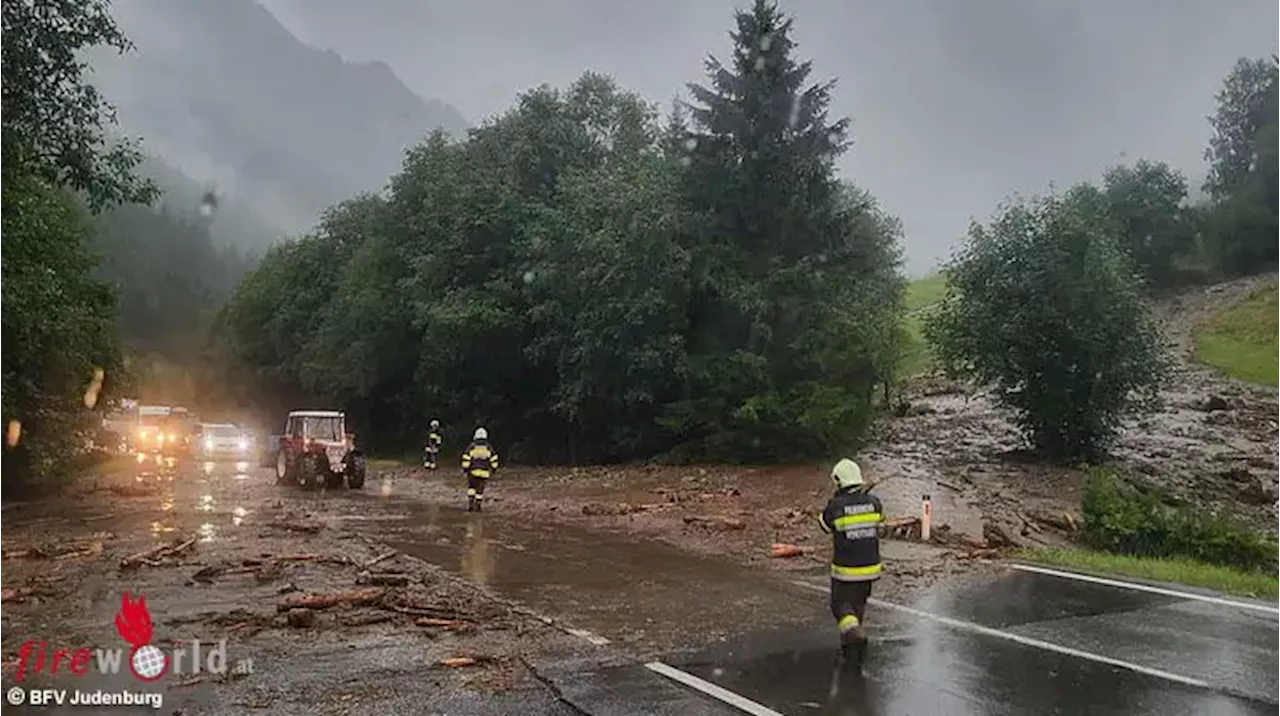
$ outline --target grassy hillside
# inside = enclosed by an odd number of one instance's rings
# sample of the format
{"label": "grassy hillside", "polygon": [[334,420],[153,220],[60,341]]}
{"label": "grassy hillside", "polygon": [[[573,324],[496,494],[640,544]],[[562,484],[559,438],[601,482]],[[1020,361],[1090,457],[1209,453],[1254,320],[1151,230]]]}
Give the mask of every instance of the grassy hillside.
{"label": "grassy hillside", "polygon": [[946,284],[945,277],[941,272],[930,276],[914,280],[909,283],[906,298],[906,306],[909,311],[914,311],[929,305],[941,299],[945,292]]}
{"label": "grassy hillside", "polygon": [[1278,310],[1277,285],[1273,280],[1240,303],[1217,314],[1196,328],[1194,334],[1195,355],[1199,361],[1222,370],[1231,377],[1250,382],[1273,386],[1277,386],[1280,343],[1277,339],[1278,331]]}
{"label": "grassy hillside", "polygon": [[903,361],[902,371],[903,377],[909,377],[927,370],[930,358],[927,344],[922,331],[922,318],[926,308],[941,299],[945,292],[946,284],[945,277],[941,272],[930,276],[911,281],[908,285],[906,297],[907,318],[906,325],[908,340]]}

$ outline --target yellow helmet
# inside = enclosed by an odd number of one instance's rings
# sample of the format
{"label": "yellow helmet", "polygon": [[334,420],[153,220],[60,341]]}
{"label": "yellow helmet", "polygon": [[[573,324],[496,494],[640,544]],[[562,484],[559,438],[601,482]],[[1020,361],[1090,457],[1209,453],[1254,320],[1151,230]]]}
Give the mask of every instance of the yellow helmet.
{"label": "yellow helmet", "polygon": [[831,473],[831,479],[838,489],[844,489],[863,485],[863,479],[861,471],[857,463],[850,459],[845,458],[837,462]]}

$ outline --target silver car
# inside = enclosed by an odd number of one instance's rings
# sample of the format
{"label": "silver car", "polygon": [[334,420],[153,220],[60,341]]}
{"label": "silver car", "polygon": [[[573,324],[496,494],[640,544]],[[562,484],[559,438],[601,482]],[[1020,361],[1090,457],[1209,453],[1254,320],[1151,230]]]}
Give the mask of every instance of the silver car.
{"label": "silver car", "polygon": [[247,460],[252,450],[251,442],[247,434],[235,425],[229,424],[202,424],[195,452],[197,457],[209,460],[226,459]]}

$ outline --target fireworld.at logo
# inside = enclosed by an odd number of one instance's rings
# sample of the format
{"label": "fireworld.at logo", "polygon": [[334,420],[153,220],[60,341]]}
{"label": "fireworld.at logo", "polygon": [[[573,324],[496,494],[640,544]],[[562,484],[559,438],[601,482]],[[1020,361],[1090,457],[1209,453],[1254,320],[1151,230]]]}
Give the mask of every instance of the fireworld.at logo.
{"label": "fireworld.at logo", "polygon": [[155,682],[167,674],[186,675],[205,673],[217,675],[228,674],[249,674],[253,672],[253,659],[239,659],[229,667],[227,659],[226,640],[203,642],[197,639],[166,652],[152,643],[153,623],[144,595],[133,599],[128,591],[122,595],[120,608],[115,617],[114,626],[119,636],[129,645],[127,662],[124,658],[124,649],[117,648],[49,649],[46,642],[29,639],[19,648],[15,681],[21,683],[28,674],[56,675],[68,673],[81,677],[91,670],[112,675],[120,673],[122,663],[127,663],[129,672],[137,679],[144,682]]}

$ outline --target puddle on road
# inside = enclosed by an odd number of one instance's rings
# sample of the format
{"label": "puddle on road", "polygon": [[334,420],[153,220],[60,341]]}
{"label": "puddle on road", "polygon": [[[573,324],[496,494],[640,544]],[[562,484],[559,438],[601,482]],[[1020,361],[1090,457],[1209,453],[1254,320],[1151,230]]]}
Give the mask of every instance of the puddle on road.
{"label": "puddle on road", "polygon": [[197,531],[197,538],[200,543],[208,543],[214,541],[217,537],[217,530],[214,524],[208,522],[201,524]]}
{"label": "puddle on road", "polygon": [[1076,660],[1055,653],[933,625],[907,622],[884,630],[886,638],[871,637],[864,677],[837,670],[837,649],[778,645],[771,649],[763,644],[737,652],[722,647],[676,666],[785,714],[815,713],[865,716],[869,714],[970,714],[1077,713],[1129,715],[1185,713],[1216,715],[1276,713],[1274,706],[1169,682],[1090,661]]}
{"label": "puddle on road", "polygon": [[769,622],[797,616],[795,591],[771,578],[716,559],[694,555],[660,543],[642,542],[609,532],[589,531],[575,526],[528,520],[496,510],[475,515],[459,507],[407,504],[413,519],[387,542],[398,550],[442,566],[462,577],[524,603],[537,610],[614,639],[650,643],[690,645],[750,628],[757,621]]}

